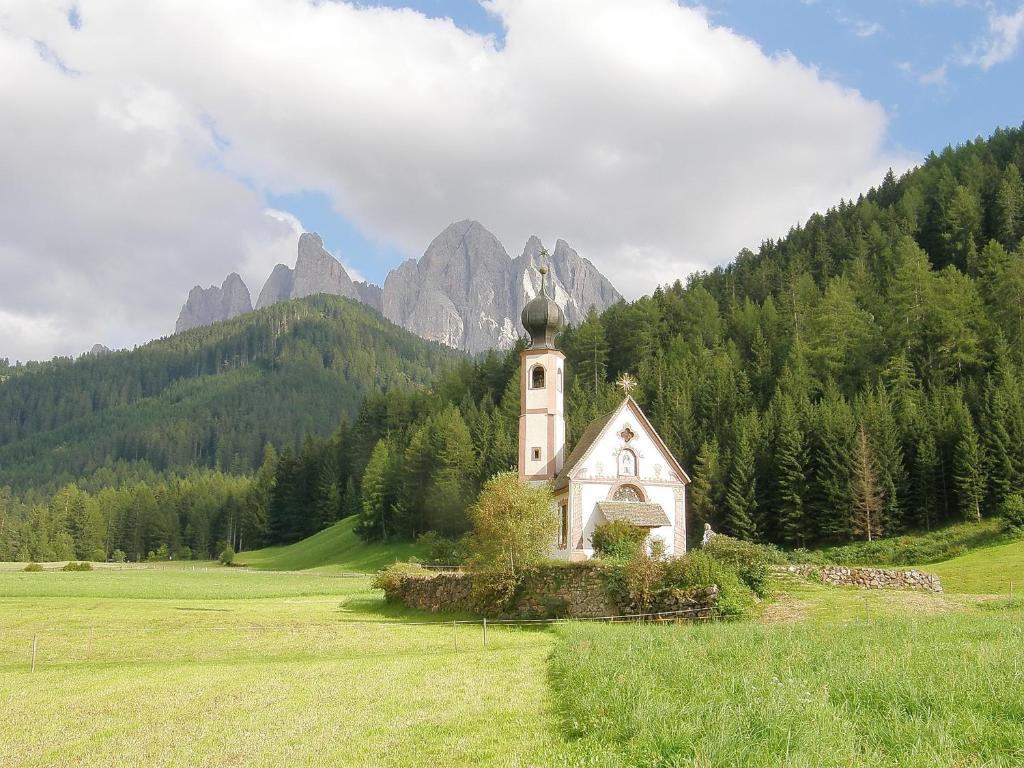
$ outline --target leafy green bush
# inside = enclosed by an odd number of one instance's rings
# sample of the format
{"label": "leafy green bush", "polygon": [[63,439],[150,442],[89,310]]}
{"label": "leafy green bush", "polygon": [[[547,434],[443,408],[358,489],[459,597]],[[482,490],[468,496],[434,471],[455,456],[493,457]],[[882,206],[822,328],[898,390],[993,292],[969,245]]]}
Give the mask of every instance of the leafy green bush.
{"label": "leafy green bush", "polygon": [[724,616],[744,616],[754,605],[754,592],[740,577],[733,567],[726,562],[715,558],[703,551],[693,551],[683,556],[666,561],[660,585],[661,589],[690,589],[712,585],[717,585],[719,589],[718,613]]}
{"label": "leafy green bush", "polygon": [[235,552],[231,545],[227,545],[220,554],[219,561],[223,564],[229,566],[234,562]]}
{"label": "leafy green bush", "polygon": [[1002,506],[1001,512],[1003,523],[1003,530],[1012,534],[1024,532],[1024,496],[1017,494],[1011,494],[1004,502]]}
{"label": "leafy green bush", "polygon": [[122,563],[126,562],[127,558],[126,554],[123,550],[119,549],[115,549],[112,554],[111,557],[112,562],[118,563]]}
{"label": "leafy green bush", "polygon": [[106,551],[101,547],[97,547],[91,551],[89,559],[94,562],[105,562],[107,558],[106,557]]}
{"label": "leafy green bush", "polygon": [[474,607],[486,615],[501,614],[514,598],[523,582],[525,573],[546,560],[557,530],[557,518],[552,514],[553,498],[548,485],[532,486],[521,481],[516,472],[504,472],[495,475],[486,482],[476,502],[468,511],[474,527],[467,539],[470,555],[467,562],[474,575],[472,585]]}
{"label": "leafy green bush", "polygon": [[462,565],[468,556],[468,544],[465,538],[455,540],[444,537],[433,531],[428,531],[417,538],[417,543],[422,549],[424,563],[431,565]]}
{"label": "leafy green bush", "polygon": [[729,566],[746,585],[759,597],[767,597],[769,592],[769,565],[785,563],[785,557],[780,551],[773,547],[741,540],[720,534],[713,537],[702,552]]}
{"label": "leafy green bush", "polygon": [[604,587],[608,595],[620,605],[632,605],[643,610],[659,604],[659,599],[667,593],[694,589],[715,585],[719,588],[719,600],[716,610],[720,616],[737,617],[747,615],[755,602],[754,593],[728,563],[718,560],[699,550],[677,558],[663,559],[653,558],[641,549],[629,563],[616,563],[603,570]]}
{"label": "leafy green bush", "polygon": [[638,550],[642,548],[648,536],[648,531],[627,521],[618,520],[604,523],[596,526],[592,536],[592,543],[598,557],[604,559],[625,561],[634,558]]}
{"label": "leafy green bush", "polygon": [[81,571],[92,571],[93,569],[91,563],[85,561],[81,562],[70,561],[61,569],[64,571],[70,572]]}
{"label": "leafy green bush", "polygon": [[402,580],[409,577],[422,578],[431,578],[437,574],[424,568],[420,564],[413,562],[396,562],[376,573],[371,582],[371,588],[383,590],[387,601],[392,602],[397,598],[399,588]]}
{"label": "leafy green bush", "polygon": [[39,563],[33,561],[28,563],[23,570],[26,572],[40,572],[45,570]]}

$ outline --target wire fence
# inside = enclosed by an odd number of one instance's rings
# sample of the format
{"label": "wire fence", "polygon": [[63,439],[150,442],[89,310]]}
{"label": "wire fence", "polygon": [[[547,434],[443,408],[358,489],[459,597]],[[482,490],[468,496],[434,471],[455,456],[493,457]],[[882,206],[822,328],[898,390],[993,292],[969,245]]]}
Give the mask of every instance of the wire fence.
{"label": "wire fence", "polygon": [[337,660],[443,653],[489,652],[520,648],[536,639],[531,631],[573,622],[639,623],[713,620],[704,607],[683,610],[573,618],[527,619],[381,620],[367,619],[347,619],[324,623],[165,623],[144,627],[90,626],[66,627],[0,628],[0,670],[20,671],[85,664],[203,663],[250,658],[256,660],[307,658]]}

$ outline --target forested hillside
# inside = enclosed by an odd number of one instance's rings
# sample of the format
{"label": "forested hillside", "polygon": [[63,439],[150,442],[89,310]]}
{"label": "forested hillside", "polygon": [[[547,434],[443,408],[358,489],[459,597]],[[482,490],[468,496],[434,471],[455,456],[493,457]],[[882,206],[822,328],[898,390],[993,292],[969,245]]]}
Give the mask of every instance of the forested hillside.
{"label": "forested hillside", "polygon": [[[705,520],[734,535],[793,546],[887,535],[953,520],[998,514],[1024,476],[1024,394],[1019,380],[1024,357],[1024,195],[1024,132],[1014,129],[929,157],[921,167],[896,180],[892,175],[856,202],[845,202],[753,252],[744,250],[730,266],[668,285],[632,303],[620,303],[563,334],[559,343],[568,355],[567,408],[571,443],[589,420],[613,408],[619,395],[610,382],[625,370],[639,377],[638,400],[695,480],[690,489],[691,531]],[[308,439],[301,448],[268,453],[260,471],[212,523],[205,540],[235,541],[258,543],[295,541],[340,516],[357,515],[365,538],[405,537],[431,530],[452,538],[467,529],[465,510],[485,478],[515,462],[518,351],[460,364],[428,391],[399,388],[367,397],[354,420],[327,439]],[[194,546],[185,518],[177,514],[178,524],[140,545]],[[6,536],[8,551],[24,546],[32,524],[22,522],[20,532]],[[49,531],[63,532],[52,501],[48,508]],[[311,342],[303,348],[311,363],[319,349]],[[234,447],[215,464],[229,468]],[[252,439],[246,459],[264,442]],[[22,506],[21,520],[34,519],[30,509]],[[81,551],[73,532],[66,541]],[[244,441],[252,425],[236,432]]]}
{"label": "forested hillside", "polygon": [[330,435],[343,416],[353,417],[367,392],[428,385],[439,367],[455,357],[451,352],[416,338],[357,303],[334,297],[320,296],[278,305],[246,316],[161,339],[134,350],[40,364],[12,370],[16,373],[0,385],[0,483],[21,491],[73,480],[102,470],[110,480],[140,473],[202,467],[242,473],[260,466],[265,444],[298,445],[307,435]]}

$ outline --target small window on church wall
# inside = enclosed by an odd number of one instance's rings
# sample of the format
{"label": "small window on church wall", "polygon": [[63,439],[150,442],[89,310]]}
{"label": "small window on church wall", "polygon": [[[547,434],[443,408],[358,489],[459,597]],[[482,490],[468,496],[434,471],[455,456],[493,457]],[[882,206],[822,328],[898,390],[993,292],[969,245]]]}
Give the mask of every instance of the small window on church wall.
{"label": "small window on church wall", "polygon": [[543,366],[537,365],[531,370],[530,385],[530,389],[541,389],[545,387],[545,370]]}
{"label": "small window on church wall", "polygon": [[560,368],[557,372],[557,391],[562,393],[563,389],[563,373]]}
{"label": "small window on church wall", "polygon": [[563,550],[568,547],[569,527],[569,521],[568,506],[567,502],[560,503],[560,523],[558,541],[558,548]]}
{"label": "small window on church wall", "polygon": [[636,457],[632,450],[624,449],[619,453],[618,462],[618,474],[621,476],[636,476],[637,472]]}
{"label": "small window on church wall", "polygon": [[541,448],[535,446],[532,450],[532,459],[535,461],[539,461],[541,458]]}

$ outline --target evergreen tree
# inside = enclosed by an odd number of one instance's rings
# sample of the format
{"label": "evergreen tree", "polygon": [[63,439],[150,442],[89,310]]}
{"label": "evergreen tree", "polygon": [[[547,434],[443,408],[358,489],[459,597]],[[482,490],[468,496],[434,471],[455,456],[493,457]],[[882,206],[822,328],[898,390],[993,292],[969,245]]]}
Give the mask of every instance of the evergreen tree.
{"label": "evergreen tree", "polygon": [[722,524],[724,532],[737,538],[753,540],[757,534],[756,523],[758,504],[754,425],[752,418],[748,418],[738,427],[734,446],[733,457],[728,487],[725,497],[725,506]]}
{"label": "evergreen tree", "polygon": [[983,454],[975,429],[968,416],[961,426],[961,434],[955,448],[953,473],[960,511],[963,518],[981,521],[981,504],[985,493],[986,483]]}
{"label": "evergreen tree", "polygon": [[388,519],[393,502],[389,481],[391,457],[390,448],[386,439],[381,439],[375,447],[363,477],[361,498],[362,508],[357,529],[362,536],[370,540],[379,539],[386,541],[389,533]]}
{"label": "evergreen tree", "polygon": [[774,529],[776,538],[784,544],[805,546],[807,539],[807,528],[804,509],[804,500],[807,490],[807,462],[806,447],[795,409],[787,399],[783,398],[779,409],[774,442],[773,471],[776,504]]}
{"label": "evergreen tree", "polygon": [[869,542],[883,533],[882,513],[885,501],[884,490],[877,481],[875,468],[876,462],[867,433],[863,425],[857,431],[852,458],[853,462],[851,470],[852,492],[851,528],[855,534],[864,535]]}
{"label": "evergreen tree", "polygon": [[689,497],[690,525],[691,531],[696,534],[702,531],[705,523],[709,523],[714,527],[718,527],[721,516],[721,489],[725,486],[718,441],[713,437],[702,445],[695,464]]}

